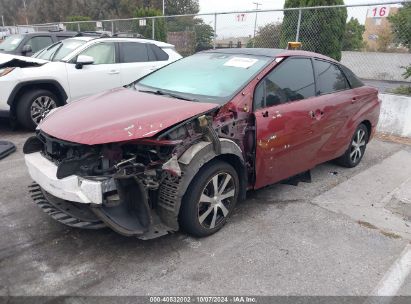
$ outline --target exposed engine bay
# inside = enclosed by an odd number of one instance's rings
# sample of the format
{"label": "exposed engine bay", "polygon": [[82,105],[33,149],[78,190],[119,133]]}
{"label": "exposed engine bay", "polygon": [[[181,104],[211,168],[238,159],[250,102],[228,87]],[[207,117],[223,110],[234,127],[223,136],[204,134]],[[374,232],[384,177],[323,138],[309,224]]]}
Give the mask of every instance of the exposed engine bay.
{"label": "exposed engine bay", "polygon": [[[194,147],[199,146],[204,149],[207,145],[212,157],[222,154],[222,148],[226,153],[233,144],[244,169],[244,181],[252,177],[254,171],[252,167],[254,155],[243,151],[252,151],[254,138],[247,139],[249,126],[248,115],[244,115],[243,120],[231,113],[216,119],[217,111],[214,110],[203,115],[197,116],[176,125],[159,134],[156,138],[139,139],[132,141],[104,144],[91,146],[63,141],[52,137],[40,130],[35,136],[28,139],[24,147],[24,154],[39,153],[57,167],[56,178],[63,181],[73,176],[79,177],[79,183],[96,182],[101,184],[101,202],[91,200],[90,204],[79,204],[78,209],[90,209],[94,215],[90,217],[87,210],[83,210],[93,222],[102,222],[119,233],[128,236],[136,236],[142,239],[150,239],[178,230],[178,213],[181,198],[190,181],[199,169],[189,163],[198,151]],[[35,184],[32,190],[37,202],[53,204],[53,209],[64,211],[59,207],[71,202],[53,196],[42,187]],[[80,218],[73,213],[68,215],[78,220]],[[82,226],[87,227],[87,221],[83,222]],[[90,229],[97,226],[89,224]],[[248,146],[244,148],[244,141]],[[79,226],[77,221],[71,220]],[[71,218],[65,220],[70,222]],[[244,184],[244,189],[248,186]]]}

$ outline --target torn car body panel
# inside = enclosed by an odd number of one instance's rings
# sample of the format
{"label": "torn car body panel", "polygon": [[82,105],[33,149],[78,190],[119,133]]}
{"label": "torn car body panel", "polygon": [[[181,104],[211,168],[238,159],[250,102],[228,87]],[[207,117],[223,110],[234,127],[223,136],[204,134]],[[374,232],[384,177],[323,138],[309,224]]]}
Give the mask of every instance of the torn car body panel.
{"label": "torn car body panel", "polygon": [[70,142],[92,145],[133,140],[152,137],[178,123],[216,108],[216,104],[193,102],[173,99],[161,96],[147,94],[123,88],[119,88],[69,104],[48,116],[38,127],[49,135]]}
{"label": "torn car body panel", "polygon": [[48,63],[48,61],[34,58],[30,57],[17,56],[5,54],[0,54],[0,69],[7,68],[21,68],[34,67],[38,67]]}

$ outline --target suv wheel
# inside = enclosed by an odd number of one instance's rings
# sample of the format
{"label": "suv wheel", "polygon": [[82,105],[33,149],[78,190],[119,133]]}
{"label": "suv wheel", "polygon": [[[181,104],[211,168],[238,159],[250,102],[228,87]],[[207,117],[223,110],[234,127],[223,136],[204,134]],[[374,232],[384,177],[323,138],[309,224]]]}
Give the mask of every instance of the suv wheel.
{"label": "suv wheel", "polygon": [[53,93],[47,90],[33,90],[25,93],[21,96],[18,102],[17,107],[17,118],[19,123],[24,127],[30,130],[34,130],[41,121],[43,119],[44,119],[49,112],[60,104],[57,96]]}
{"label": "suv wheel", "polygon": [[204,166],[194,178],[184,196],[179,216],[179,220],[180,224],[185,231],[190,234],[198,237],[202,237],[210,235],[218,231],[225,224],[233,209],[238,199],[239,187],[238,175],[235,169],[227,163],[220,161],[214,161]]}
{"label": "suv wheel", "polygon": [[352,138],[350,146],[345,153],[341,157],[337,159],[337,163],[345,167],[350,168],[356,167],[359,164],[363,157],[365,152],[369,137],[368,130],[364,124],[360,124],[356,130]]}

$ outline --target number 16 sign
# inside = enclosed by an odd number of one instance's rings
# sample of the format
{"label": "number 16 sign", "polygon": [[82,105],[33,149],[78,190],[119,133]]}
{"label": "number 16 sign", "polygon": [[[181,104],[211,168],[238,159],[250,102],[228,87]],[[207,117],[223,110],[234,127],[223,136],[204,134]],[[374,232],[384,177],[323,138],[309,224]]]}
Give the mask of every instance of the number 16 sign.
{"label": "number 16 sign", "polygon": [[388,17],[390,8],[389,6],[377,6],[370,8],[367,13],[367,17],[376,18]]}

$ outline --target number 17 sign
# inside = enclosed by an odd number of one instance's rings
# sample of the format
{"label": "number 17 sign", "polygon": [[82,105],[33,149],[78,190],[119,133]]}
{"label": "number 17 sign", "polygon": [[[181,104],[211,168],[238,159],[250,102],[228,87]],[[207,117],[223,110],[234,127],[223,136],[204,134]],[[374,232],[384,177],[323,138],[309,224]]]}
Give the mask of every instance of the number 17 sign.
{"label": "number 17 sign", "polygon": [[247,15],[244,13],[239,13],[241,14],[237,14],[236,17],[236,21],[239,22],[245,22],[246,20]]}
{"label": "number 17 sign", "polygon": [[377,6],[370,8],[367,13],[367,17],[376,18],[388,17],[390,8],[389,6]]}

